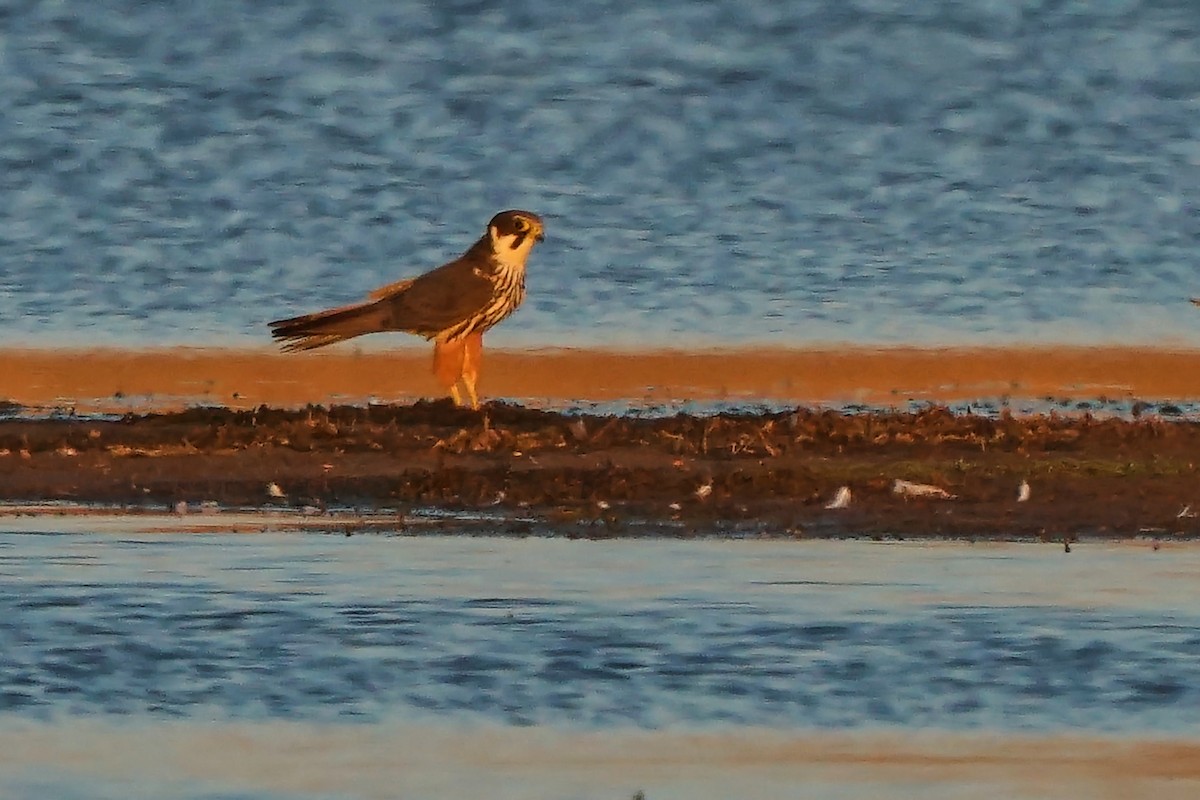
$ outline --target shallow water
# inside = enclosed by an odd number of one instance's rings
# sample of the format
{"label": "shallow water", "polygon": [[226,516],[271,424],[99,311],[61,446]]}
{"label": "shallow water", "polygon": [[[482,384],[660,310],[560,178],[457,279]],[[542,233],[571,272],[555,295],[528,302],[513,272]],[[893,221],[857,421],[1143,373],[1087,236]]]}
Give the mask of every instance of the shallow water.
{"label": "shallow water", "polygon": [[[265,797],[388,796],[366,777],[405,773],[413,796],[438,796],[438,778],[486,779],[509,758],[527,789],[581,781],[589,790],[524,796],[615,796],[621,769],[656,751],[679,769],[652,778],[660,796],[717,797],[701,788],[687,796],[689,754],[688,736],[711,736],[706,747],[718,753],[746,737],[772,747],[883,735],[902,751],[906,733],[939,732],[948,743],[985,735],[1007,748],[1022,737],[1105,737],[1134,744],[1156,736],[1185,740],[1200,727],[1200,615],[1191,599],[1200,568],[1200,548],[1081,544],[1069,556],[1053,545],[906,544],[727,541],[588,541],[318,534],[142,534],[96,523],[27,518],[7,521],[0,543],[0,742],[25,754],[0,757],[0,790],[7,796],[120,796],[145,778],[157,797]],[[284,780],[277,764],[318,749],[323,783]],[[769,772],[729,764],[723,775],[769,779]],[[141,760],[125,748],[172,751],[167,761]],[[407,741],[406,755],[389,755],[388,740]],[[236,766],[216,769],[210,749]],[[607,757],[616,771],[599,781]],[[428,763],[413,753],[438,752]]]}
{"label": "shallow water", "polygon": [[266,344],[266,320],[360,297],[374,286],[440,263],[466,248],[498,208],[526,206],[547,216],[550,239],[532,258],[528,306],[493,334],[496,344],[726,344],[743,342],[982,343],[1021,341],[1200,343],[1200,314],[1185,299],[1200,292],[1194,253],[1200,226],[1194,195],[1200,172],[1195,123],[1200,87],[1200,19],[1187,3],[1117,0],[1096,3],[932,2],[917,6],[829,0],[772,4],[518,0],[501,5],[370,0],[352,3],[144,2],[109,0],[80,4],[0,0],[0,193],[0,335],[7,344]]}

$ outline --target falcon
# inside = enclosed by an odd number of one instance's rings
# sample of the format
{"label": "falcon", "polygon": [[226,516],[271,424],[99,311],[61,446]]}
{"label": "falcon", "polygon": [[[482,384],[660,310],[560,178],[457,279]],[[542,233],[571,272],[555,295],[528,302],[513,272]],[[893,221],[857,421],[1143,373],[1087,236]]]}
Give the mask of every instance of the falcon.
{"label": "falcon", "polygon": [[459,387],[465,388],[465,404],[476,410],[480,406],[476,388],[482,357],[482,335],[517,309],[525,297],[525,265],[534,244],[544,239],[544,223],[537,214],[520,210],[501,211],[491,219],[483,236],[458,258],[417,277],[399,280],[371,292],[366,301],[269,323],[272,335],[289,352],[311,350],[366,334],[382,332],[408,332],[433,341],[433,373],[458,406],[464,405],[464,396]]}

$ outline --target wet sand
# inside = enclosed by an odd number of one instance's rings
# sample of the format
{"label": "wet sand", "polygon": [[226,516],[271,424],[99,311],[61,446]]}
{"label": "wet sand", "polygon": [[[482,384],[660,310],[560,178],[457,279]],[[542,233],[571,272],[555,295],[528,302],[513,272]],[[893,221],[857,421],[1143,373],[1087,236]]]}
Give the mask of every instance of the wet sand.
{"label": "wet sand", "polygon": [[299,723],[117,723],[89,718],[64,725],[30,723],[0,734],[0,788],[43,788],[43,795],[76,794],[82,785],[101,785],[114,793],[124,787],[163,796],[196,792],[371,798],[412,797],[494,797],[562,796],[622,800],[642,791],[647,800],[793,795],[798,791],[847,798],[913,797],[1047,798],[1120,797],[1192,798],[1200,788],[1200,748],[1195,741],[1167,739],[1116,740],[1084,735],[1007,736],[976,733],[793,733],[743,728],[719,732],[625,731],[582,732],[533,728],[462,728],[382,724],[309,726]]}
{"label": "wet sand", "polygon": [[[18,503],[55,501],[151,511],[273,507],[317,516],[336,508],[413,533],[435,530],[440,519],[455,531],[600,537],[634,535],[930,536],[1036,538],[1065,543],[1080,536],[1177,538],[1200,535],[1200,423],[1184,418],[1170,402],[1200,398],[1199,352],[1180,351],[1047,349],[1043,350],[856,350],[621,354],[578,351],[490,354],[485,391],[549,408],[614,399],[636,406],[685,401],[773,401],[786,410],[667,416],[651,419],[621,414],[568,414],[492,401],[480,412],[452,408],[447,400],[408,402],[414,395],[435,394],[424,354],[336,353],[306,357],[243,351],[0,352],[0,396],[22,406],[0,424],[0,500]],[[1097,398],[1124,402],[1129,414],[1093,414],[1067,402],[1048,413],[1010,414],[1001,402],[978,415],[935,406],[903,411],[912,400],[930,403],[982,398]],[[136,412],[119,419],[44,413],[54,408]],[[874,404],[869,414],[820,408],[841,401]],[[845,508],[827,507],[844,486],[852,498]],[[1020,483],[1029,484],[1029,499],[1017,500]],[[431,508],[454,515],[429,518]]]}
{"label": "wet sand", "polygon": [[[820,346],[815,348],[628,352],[593,350],[487,351],[480,390],[484,396],[528,403],[629,401],[636,404],[692,401],[771,401],[799,404],[856,402],[887,406],[912,399],[939,402],[1004,397],[1200,399],[1200,351],[1184,349],[1038,347],[923,349]],[[430,353],[426,348],[362,351],[347,347],[310,354],[285,354],[272,350],[167,349],[163,350],[0,350],[0,398],[28,406],[70,406],[81,410],[169,410],[202,403],[241,409],[261,406],[294,407],[309,404],[411,401],[442,394],[429,373]]]}

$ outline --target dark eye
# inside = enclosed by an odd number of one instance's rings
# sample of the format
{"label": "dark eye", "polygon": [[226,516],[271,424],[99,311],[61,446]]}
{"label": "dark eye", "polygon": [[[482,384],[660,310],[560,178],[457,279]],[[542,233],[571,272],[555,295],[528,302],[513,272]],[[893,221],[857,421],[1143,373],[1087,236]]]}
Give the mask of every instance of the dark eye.
{"label": "dark eye", "polygon": [[525,232],[529,227],[529,223],[525,219],[521,218],[517,218],[514,222],[514,227],[517,232]]}

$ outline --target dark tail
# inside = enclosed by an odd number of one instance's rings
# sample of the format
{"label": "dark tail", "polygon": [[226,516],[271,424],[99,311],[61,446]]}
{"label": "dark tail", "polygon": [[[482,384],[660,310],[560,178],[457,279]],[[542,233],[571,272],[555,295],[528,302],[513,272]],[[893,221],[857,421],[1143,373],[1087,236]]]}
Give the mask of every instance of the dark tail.
{"label": "dark tail", "polygon": [[387,313],[376,300],[371,302],[346,306],[287,319],[274,321],[269,323],[273,337],[283,343],[283,349],[289,352],[311,350],[369,333],[387,330]]}

